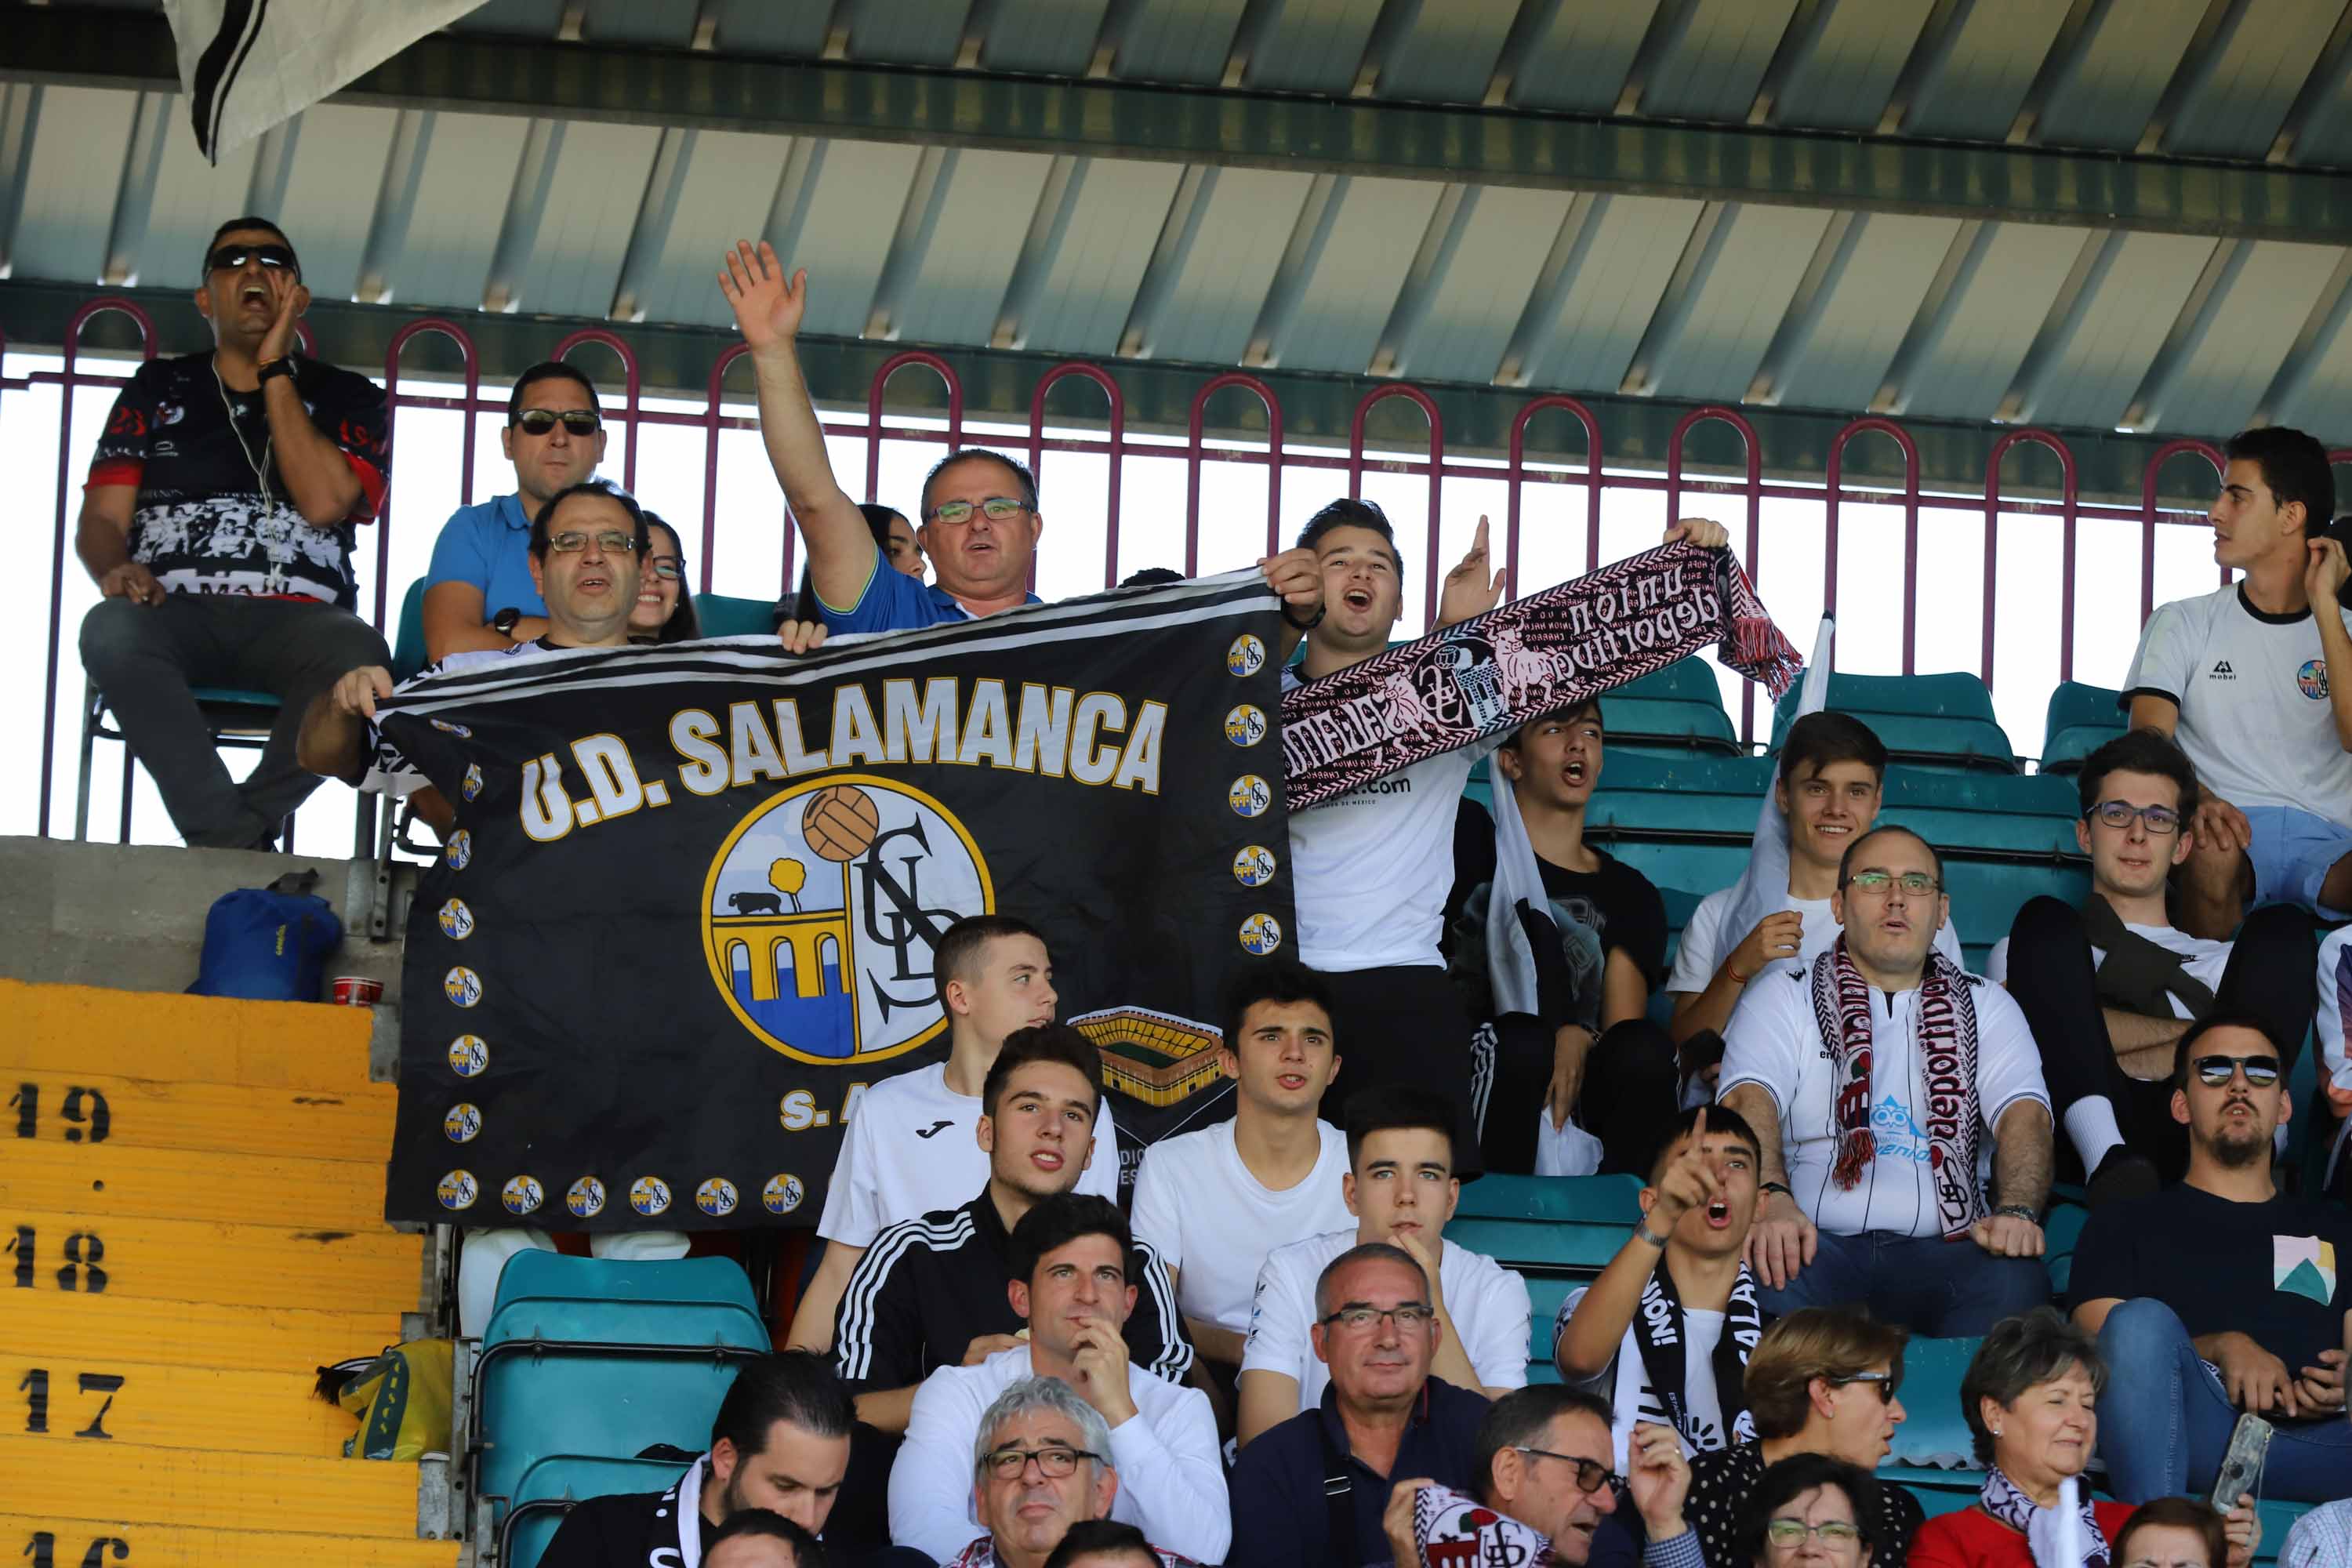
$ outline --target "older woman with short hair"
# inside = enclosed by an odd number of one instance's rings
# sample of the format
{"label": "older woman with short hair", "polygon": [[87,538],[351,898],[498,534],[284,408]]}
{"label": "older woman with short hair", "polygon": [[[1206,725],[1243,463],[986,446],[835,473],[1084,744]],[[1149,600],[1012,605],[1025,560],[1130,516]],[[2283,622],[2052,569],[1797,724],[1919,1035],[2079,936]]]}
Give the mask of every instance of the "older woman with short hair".
{"label": "older woman with short hair", "polygon": [[1881,1488],[1868,1471],[1844,1459],[1821,1453],[1801,1453],[1770,1465],[1763,1473],[1742,1507],[1737,1537],[1738,1559],[1759,1568],[1867,1568],[1874,1562],[1902,1563],[1901,1556],[1890,1554],[1880,1502]]}

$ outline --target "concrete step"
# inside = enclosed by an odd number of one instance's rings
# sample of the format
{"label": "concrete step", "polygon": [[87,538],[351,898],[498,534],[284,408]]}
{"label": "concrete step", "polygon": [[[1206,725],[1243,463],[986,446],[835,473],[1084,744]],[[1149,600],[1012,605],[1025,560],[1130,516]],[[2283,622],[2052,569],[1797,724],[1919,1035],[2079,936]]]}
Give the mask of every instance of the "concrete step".
{"label": "concrete step", "polygon": [[314,1004],[258,1002],[0,980],[0,1014],[11,1026],[0,1034],[0,1068],[49,1074],[94,1073],[119,1077],[356,1094],[367,1088],[372,1009]]}
{"label": "concrete step", "polygon": [[207,1221],[344,1231],[383,1231],[383,1152],[365,1162],[292,1158],[79,1144],[31,1140],[16,1142],[0,1173],[0,1213],[28,1209],[83,1216],[100,1223],[119,1217],[175,1218],[199,1215]]}
{"label": "concrete step", "polygon": [[213,1453],[62,1436],[0,1435],[0,1475],[21,1479],[25,1489],[11,1488],[10,1507],[37,1496],[43,1516],[110,1526],[152,1524],[219,1531],[269,1530],[408,1541],[415,1539],[418,1470],[415,1464],[244,1453]]}
{"label": "concrete step", "polygon": [[[77,1267],[75,1290],[98,1281],[79,1278],[92,1263],[103,1273],[102,1294],[182,1301],[381,1313],[388,1323],[419,1308],[425,1240],[381,1227],[361,1230],[310,1229],[142,1217],[92,1217],[0,1206],[0,1246],[11,1249],[0,1261],[0,1284],[12,1284],[24,1259],[23,1228],[32,1228],[32,1289],[46,1290],[59,1286],[58,1271],[70,1263]],[[68,1254],[68,1237],[81,1237]]]}
{"label": "concrete step", "polygon": [[349,1091],[271,1088],[47,1069],[17,1071],[4,1084],[8,1092],[0,1134],[71,1143],[361,1160],[382,1159],[390,1147],[397,1094],[390,1084],[365,1084]]}
{"label": "concrete step", "polygon": [[57,1289],[45,1273],[32,1290],[6,1290],[0,1327],[10,1353],[54,1366],[99,1371],[116,1359],[169,1357],[193,1366],[245,1371],[299,1372],[374,1352],[398,1339],[399,1319],[382,1311],[341,1311],[184,1302]]}
{"label": "concrete step", "polygon": [[[0,1398],[7,1432],[28,1432],[37,1420],[46,1436],[68,1441],[340,1458],[343,1442],[361,1428],[357,1416],[315,1396],[311,1371],[222,1371],[123,1358],[72,1361],[11,1349],[0,1354]],[[151,1356],[166,1353],[171,1347],[149,1343],[123,1348]],[[12,1500],[20,1506],[36,1501],[38,1487]]]}
{"label": "concrete step", "polygon": [[[399,1541],[343,1535],[193,1530],[114,1521],[90,1521],[0,1513],[0,1543],[27,1542],[21,1551],[27,1556],[43,1534],[50,1539],[57,1568],[87,1563],[170,1565],[173,1568],[456,1568],[461,1549],[457,1542]],[[267,1515],[267,1506],[257,1505],[256,1515]]]}

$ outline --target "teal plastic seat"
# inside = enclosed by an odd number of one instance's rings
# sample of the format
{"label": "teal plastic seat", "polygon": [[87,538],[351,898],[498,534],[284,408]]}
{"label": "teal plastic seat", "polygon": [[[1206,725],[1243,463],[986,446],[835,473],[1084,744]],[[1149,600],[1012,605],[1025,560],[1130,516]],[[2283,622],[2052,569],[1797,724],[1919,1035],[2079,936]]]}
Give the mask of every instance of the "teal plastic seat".
{"label": "teal plastic seat", "polygon": [[2063,1303],[2071,1280],[2071,1262],[2089,1211],[2079,1203],[2061,1200],[2053,1202],[2044,1221],[2045,1266],[2052,1280],[2053,1298]]}
{"label": "teal plastic seat", "polygon": [[1895,1463],[1942,1468],[1973,1466],[1973,1439],[1961,1411],[1960,1384],[1969,1364],[1982,1342],[1978,1338],[1933,1339],[1913,1337],[1903,1356],[1904,1379],[1898,1394],[1907,1417],[1895,1430],[1888,1458]]}
{"label": "teal plastic seat", "polygon": [[774,627],[775,601],[710,594],[698,594],[694,602],[703,637],[720,637],[772,635]]}
{"label": "teal plastic seat", "polygon": [[503,1269],[491,1321],[475,1363],[471,1441],[478,1496],[509,1500],[530,1466],[553,1454],[625,1458],[657,1443],[696,1452],[708,1444],[710,1423],[741,1362],[768,1352],[770,1336],[740,1265],[722,1258],[643,1261],[582,1258],[530,1250],[514,1257]]}
{"label": "teal plastic seat", "polygon": [[2118,690],[2070,681],[2062,683],[2053,693],[2046,710],[2045,730],[2040,766],[2043,773],[2070,774],[2078,772],[2084,760],[2101,744],[2125,732],[2128,722]]}
{"label": "teal plastic seat", "polygon": [[664,1491],[680,1476],[683,1467],[676,1461],[564,1454],[550,1456],[534,1463],[517,1483],[512,1503],[500,1531],[499,1563],[506,1568],[534,1568],[572,1506],[595,1497]]}
{"label": "teal plastic seat", "polygon": [[1582,1285],[1582,1281],[1561,1276],[1521,1275],[1530,1296],[1528,1373],[1529,1383],[1556,1383],[1561,1381],[1554,1357],[1554,1328],[1559,1310],[1569,1295]]}
{"label": "teal plastic seat", "polygon": [[1668,755],[1689,750],[1737,756],[1741,751],[1735,728],[1722,703],[1720,688],[1712,670],[1698,658],[1685,658],[1665,668],[1609,690],[1601,700],[1602,721],[1612,755],[1629,745],[1647,754]]}
{"label": "teal plastic seat", "polygon": [[421,576],[409,586],[403,598],[393,648],[393,664],[391,672],[395,682],[406,680],[420,673],[429,661],[422,624],[422,603],[427,584]]}
{"label": "teal plastic seat", "polygon": [[1628,1228],[1639,1216],[1639,1180],[1630,1174],[1567,1178],[1494,1174],[1465,1185],[1462,1203],[1444,1235],[1456,1245],[1485,1255],[1532,1281],[1539,1278],[1565,1282],[1585,1281],[1596,1276],[1622,1245]]}
{"label": "teal plastic seat", "polygon": [[[2006,773],[2020,771],[2014,750],[1999,723],[1989,692],[1974,674],[1956,673],[1913,676],[1831,675],[1826,706],[1864,721],[1885,745],[1892,759],[1924,767],[1973,769]],[[1771,745],[1777,750],[1795,715],[1800,689],[1792,686],[1776,707]]]}

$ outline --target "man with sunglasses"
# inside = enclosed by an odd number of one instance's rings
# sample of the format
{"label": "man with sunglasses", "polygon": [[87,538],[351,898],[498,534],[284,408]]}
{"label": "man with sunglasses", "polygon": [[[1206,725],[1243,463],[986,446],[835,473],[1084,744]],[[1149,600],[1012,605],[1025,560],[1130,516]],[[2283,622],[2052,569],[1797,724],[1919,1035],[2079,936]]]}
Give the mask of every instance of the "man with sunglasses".
{"label": "man with sunglasses", "polygon": [[[825,626],[835,633],[895,631],[975,618],[1040,601],[1031,590],[1037,542],[1045,529],[1034,477],[1024,464],[1000,452],[976,447],[952,450],[931,469],[922,487],[917,538],[935,574],[930,584],[894,569],[877,548],[866,518],[836,482],[794,345],[807,303],[805,273],[788,273],[770,245],[741,241],[725,256],[719,279],[756,370],[762,440],[806,547],[809,581]],[[1287,659],[1302,630],[1320,616],[1323,589],[1311,552],[1293,549],[1259,563],[1269,586],[1283,596],[1290,618],[1277,652]]]}
{"label": "man with sunglasses", "polygon": [[[94,455],[77,529],[76,551],[103,595],[84,619],[79,638],[84,665],[157,786],[175,828],[192,847],[265,847],[318,783],[296,760],[296,734],[310,700],[353,666],[390,662],[383,637],[351,611],[356,596],[350,555],[354,527],[374,520],[389,471],[383,391],[367,378],[297,354],[297,324],[310,300],[291,243],[272,222],[239,216],[215,231],[194,301],[214,334],[211,353],[152,360],[139,367],[116,400]],[[242,784],[230,779],[193,689],[202,686],[266,690],[281,703],[258,762]]]}
{"label": "man with sunglasses", "polygon": [[[1329,1373],[1318,1403],[1263,1432],[1242,1449],[1231,1479],[1232,1538],[1226,1568],[1349,1568],[1388,1560],[1387,1512],[1395,1483],[1418,1478],[1460,1491],[1474,1485],[1477,1431],[1489,1405],[1485,1396],[1432,1375],[1432,1363],[1445,1332],[1424,1267],[1400,1247],[1376,1240],[1344,1250],[1323,1268],[1313,1290],[1312,1351]],[[1605,1434],[1596,1453],[1607,1452]]]}
{"label": "man with sunglasses", "polygon": [[427,574],[421,615],[428,661],[467,650],[499,651],[548,633],[548,611],[530,568],[532,525],[551,498],[593,477],[606,448],[597,390],[583,371],[560,361],[549,361],[526,370],[514,384],[500,447],[516,472],[516,491],[455,510],[437,537]]}
{"label": "man with sunglasses", "polygon": [[2091,753],[2079,774],[2078,845],[2090,859],[2092,887],[2079,911],[2047,895],[2027,901],[1988,962],[1988,975],[2007,987],[2026,1016],[2039,1048],[2053,1105],[2088,1177],[2091,1205],[2154,1192],[2161,1181],[2179,1180],[2189,1158],[2187,1134],[2171,1115],[2173,1049],[2195,1021],[2213,1012],[2254,1014],[2292,1060],[2313,1020],[2315,946],[2310,919],[2291,903],[2266,906],[2246,920],[2234,942],[2200,939],[2172,926],[2167,909],[2168,875],[2191,857],[2201,796],[2197,775],[2179,745],[2158,731],[2142,728],[2116,738]]}
{"label": "man with sunglasses", "polygon": [[2070,1305],[2076,1324],[2097,1334],[2106,1364],[2130,1373],[2111,1379],[2100,1402],[2098,1443],[2116,1496],[2131,1502],[2210,1488],[2241,1413],[2259,1415],[2274,1426],[2260,1479],[2264,1497],[2315,1502],[2352,1495],[2352,1426],[2347,1426],[2344,1324],[2352,1304],[2352,1215],[2332,1203],[2281,1194],[2273,1177],[2273,1133],[2291,1115],[2282,1052],[2255,1014],[2213,1012],[2183,1036],[2176,1049],[2171,1112],[2188,1130],[2190,1152],[2186,1180],[2158,1194],[2112,1205],[2090,1215],[2071,1264]]}
{"label": "man with sunglasses", "polygon": [[[1839,865],[1832,908],[1843,934],[1810,965],[1767,973],[1748,989],[1727,1033],[1721,1099],[1757,1134],[1761,1194],[1747,1249],[1765,1310],[1780,1315],[1813,1305],[1865,1304],[1875,1316],[1932,1336],[1969,1336],[2048,1299],[2040,1215],[2051,1183],[2052,1121],[2038,1055],[2023,1015],[2006,994],[1933,951],[1934,935],[1949,916],[1941,857],[1910,829],[1881,825],[1853,838]],[[1980,1153],[1990,1142],[1994,1191],[1989,1202],[1979,1180]]]}

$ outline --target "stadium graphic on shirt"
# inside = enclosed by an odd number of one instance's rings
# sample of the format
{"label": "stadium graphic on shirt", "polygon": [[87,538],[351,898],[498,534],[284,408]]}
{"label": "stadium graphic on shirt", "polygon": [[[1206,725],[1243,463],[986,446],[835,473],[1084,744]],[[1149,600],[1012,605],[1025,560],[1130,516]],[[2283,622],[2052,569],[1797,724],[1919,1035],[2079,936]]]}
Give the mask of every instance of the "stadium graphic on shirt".
{"label": "stadium graphic on shirt", "polygon": [[751,811],[718,850],[704,889],[704,944],[712,979],[734,1015],[761,1041],[787,1057],[814,1063],[871,1062],[899,1055],[933,1038],[945,1026],[932,973],[931,944],[959,917],[994,911],[993,891],[984,858],[973,837],[937,799],[907,784],[869,774],[835,774],[782,791]]}

